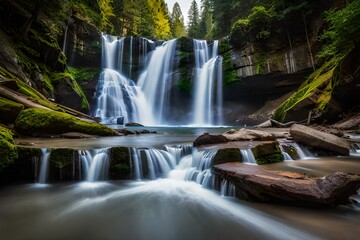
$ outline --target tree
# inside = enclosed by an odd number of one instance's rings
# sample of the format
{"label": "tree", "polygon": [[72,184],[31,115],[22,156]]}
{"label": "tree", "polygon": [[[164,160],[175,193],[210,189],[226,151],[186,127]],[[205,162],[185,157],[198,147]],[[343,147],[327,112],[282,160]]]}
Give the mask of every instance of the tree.
{"label": "tree", "polygon": [[201,0],[202,5],[201,8],[202,9],[201,13],[201,17],[199,25],[199,33],[201,38],[209,39],[212,38],[211,33],[212,35],[213,21],[213,8],[211,0]]}
{"label": "tree", "polygon": [[113,33],[114,29],[114,26],[112,22],[111,23],[111,18],[115,16],[112,4],[113,2],[113,0],[97,0],[100,10],[100,14],[101,18],[100,23],[100,30],[105,32],[112,33]]}
{"label": "tree", "polygon": [[148,4],[150,12],[153,17],[154,27],[154,34],[155,38],[160,39],[169,39],[171,34],[170,31],[170,18],[168,13],[167,6],[164,1],[165,0],[148,0]]}
{"label": "tree", "polygon": [[193,0],[190,7],[188,14],[188,35],[189,37],[198,38],[199,36],[199,24],[200,18],[199,9],[196,1],[194,0]]}
{"label": "tree", "polygon": [[181,9],[178,3],[176,2],[173,7],[172,13],[171,16],[171,29],[172,37],[177,38],[181,37],[186,36],[186,29],[184,23],[184,17],[183,17]]}

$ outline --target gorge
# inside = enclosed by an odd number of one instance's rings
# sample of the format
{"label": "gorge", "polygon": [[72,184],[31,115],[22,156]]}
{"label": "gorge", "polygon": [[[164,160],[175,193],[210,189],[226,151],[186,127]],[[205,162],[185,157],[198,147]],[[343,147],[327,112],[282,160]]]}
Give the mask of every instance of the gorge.
{"label": "gorge", "polygon": [[360,175],[359,52],[360,1],[308,1],[304,0],[288,1],[207,0],[191,2],[186,23],[178,3],[168,7],[165,0],[30,1],[20,0],[2,0],[0,7],[0,239],[164,239],[355,239],[359,234]]}

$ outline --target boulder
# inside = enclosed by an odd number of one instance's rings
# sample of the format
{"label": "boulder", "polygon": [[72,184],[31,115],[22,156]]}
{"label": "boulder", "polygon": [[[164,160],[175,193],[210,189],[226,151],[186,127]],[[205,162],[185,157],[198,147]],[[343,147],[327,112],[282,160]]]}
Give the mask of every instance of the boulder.
{"label": "boulder", "polygon": [[296,142],[300,142],[306,145],[325,150],[339,154],[344,155],[349,155],[350,145],[347,141],[338,137],[334,135],[316,130],[312,128],[297,124],[295,124],[290,128],[290,133],[293,138]]}
{"label": "boulder", "polygon": [[236,197],[246,200],[259,202],[263,202],[285,204],[307,207],[333,207],[340,204],[349,204],[349,196],[353,195],[360,186],[360,176],[356,175],[339,172],[319,178],[313,178],[300,174],[292,172],[269,170],[260,166],[247,165],[239,163],[227,163],[220,165],[214,166],[212,170],[218,181],[224,179],[234,184],[236,188]]}
{"label": "boulder", "polygon": [[215,144],[228,142],[227,138],[220,134],[218,135],[212,135],[208,133],[204,133],[196,139],[195,140],[193,143],[193,146],[196,147],[203,145]]}
{"label": "boulder", "polygon": [[262,131],[256,130],[244,129],[236,130],[232,129],[222,134],[228,141],[271,141],[275,140],[275,138],[273,134]]}
{"label": "boulder", "polygon": [[274,141],[275,142],[264,142],[257,145],[251,149],[252,151],[257,164],[259,165],[279,162],[284,160],[284,158],[279,146],[278,142]]}
{"label": "boulder", "polygon": [[143,125],[138,123],[133,122],[129,122],[124,125],[127,127],[133,127],[134,126],[143,127]]}
{"label": "boulder", "polygon": [[239,148],[227,148],[223,149],[219,149],[214,157],[213,161],[213,165],[224,164],[222,163],[233,162],[241,162],[242,160],[242,155]]}
{"label": "boulder", "polygon": [[66,132],[68,133],[64,133],[60,135],[62,137],[60,138],[75,139],[84,139],[93,138],[97,136],[86,134],[85,134],[77,132]]}

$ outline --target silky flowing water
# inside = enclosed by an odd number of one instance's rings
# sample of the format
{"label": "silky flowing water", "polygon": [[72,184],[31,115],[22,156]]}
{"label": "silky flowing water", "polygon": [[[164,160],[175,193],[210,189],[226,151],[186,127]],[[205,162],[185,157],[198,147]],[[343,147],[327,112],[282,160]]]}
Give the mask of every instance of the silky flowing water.
{"label": "silky flowing water", "polygon": [[[201,172],[209,167],[203,157],[197,160],[185,157],[191,151],[189,144],[201,133],[205,131],[212,133],[224,132],[227,128],[198,129],[194,128],[163,128],[156,129],[160,134],[79,140],[49,139],[26,139],[39,147],[70,147],[76,149],[90,149],[94,147],[126,146],[133,149],[132,156],[137,155],[136,151],[142,151],[151,158],[163,156],[166,162],[167,153],[175,156],[169,164],[170,168],[163,170],[168,174],[159,176],[154,173],[150,180],[142,180],[141,174],[132,181],[94,181],[89,176],[88,181],[46,184],[47,185],[29,184],[3,187],[0,191],[0,239],[140,239],[158,240],[209,239],[355,239],[360,235],[360,210],[353,205],[339,206],[333,209],[308,209],[279,205],[252,203],[225,196],[233,193],[233,186],[228,182],[223,182],[221,192],[205,188],[206,172]],[[345,158],[334,157],[289,161],[263,166],[267,168],[303,172],[313,176],[320,176],[338,171],[350,172],[360,174],[359,158]],[[195,178],[191,177],[194,172],[185,172],[192,160],[195,165],[193,170],[198,172]],[[213,152],[200,150],[196,153],[211,158]],[[186,173],[189,180],[183,180]],[[104,154],[106,149],[97,153]]]}

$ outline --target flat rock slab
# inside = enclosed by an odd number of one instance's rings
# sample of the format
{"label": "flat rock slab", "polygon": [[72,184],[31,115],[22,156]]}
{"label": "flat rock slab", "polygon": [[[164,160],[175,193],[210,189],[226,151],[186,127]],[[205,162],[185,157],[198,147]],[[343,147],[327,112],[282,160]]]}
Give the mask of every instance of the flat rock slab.
{"label": "flat rock slab", "polygon": [[263,131],[256,130],[250,129],[241,129],[239,130],[230,130],[222,134],[228,141],[271,141],[275,140],[275,136],[273,134]]}
{"label": "flat rock slab", "polygon": [[306,145],[333,152],[343,155],[349,155],[350,145],[347,141],[332,134],[327,133],[316,130],[312,128],[297,124],[295,124],[290,128],[290,133],[293,138],[296,142],[300,142]]}
{"label": "flat rock slab", "polygon": [[320,178],[313,178],[297,173],[291,172],[270,170],[260,166],[249,165],[238,163],[224,163],[226,164],[217,165],[213,167],[212,171],[218,178],[227,180],[236,186],[236,197],[246,200],[260,202],[278,203],[308,207],[333,207],[340,204],[345,204],[349,203],[348,197],[353,195],[360,186],[360,176],[356,175],[339,172]]}

